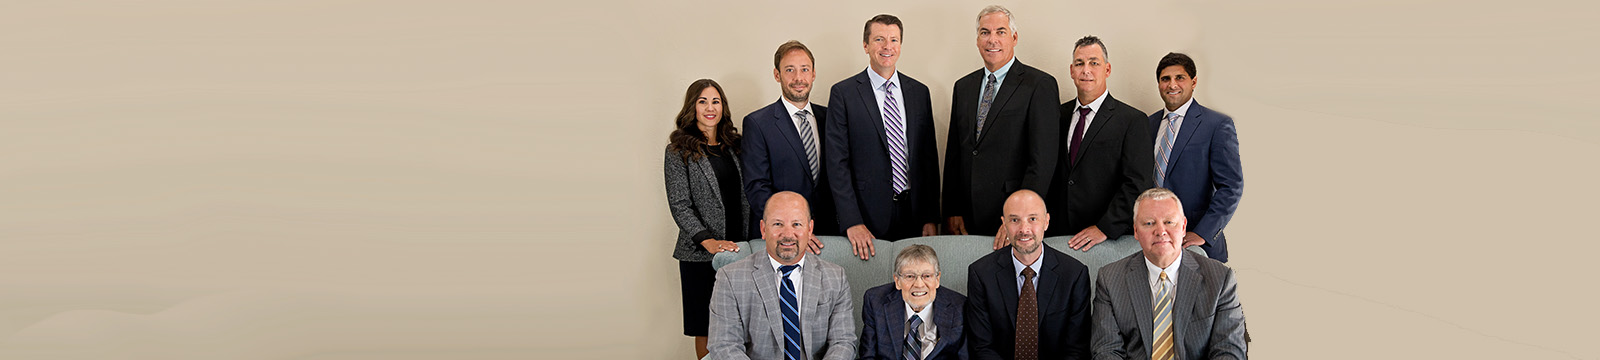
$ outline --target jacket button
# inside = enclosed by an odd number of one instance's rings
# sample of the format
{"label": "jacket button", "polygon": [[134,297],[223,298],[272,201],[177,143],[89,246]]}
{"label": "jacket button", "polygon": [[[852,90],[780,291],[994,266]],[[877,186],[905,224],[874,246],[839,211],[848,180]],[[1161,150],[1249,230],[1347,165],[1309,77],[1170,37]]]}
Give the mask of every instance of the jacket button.
{"label": "jacket button", "polygon": [[978,154],[978,150],[973,150],[972,153],[973,156],[977,156]]}
{"label": "jacket button", "polygon": [[1069,180],[1067,184],[1070,186],[1070,185],[1074,185],[1076,183],[1073,180]]}

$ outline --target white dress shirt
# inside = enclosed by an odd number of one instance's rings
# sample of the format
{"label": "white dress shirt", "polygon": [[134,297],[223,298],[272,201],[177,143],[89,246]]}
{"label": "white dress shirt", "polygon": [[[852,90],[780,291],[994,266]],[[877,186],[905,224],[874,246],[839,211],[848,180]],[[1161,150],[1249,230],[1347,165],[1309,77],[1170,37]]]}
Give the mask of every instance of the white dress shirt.
{"label": "white dress shirt", "polygon": [[[1157,137],[1158,141],[1155,145],[1156,155],[1159,159],[1159,150],[1162,145],[1159,140],[1161,135],[1167,133],[1168,125],[1165,119],[1170,113],[1175,113],[1180,116],[1173,122],[1173,126],[1176,126],[1181,132],[1181,126],[1184,120],[1187,116],[1187,111],[1194,102],[1193,97],[1174,111],[1166,111],[1163,107],[1162,119],[1158,128]],[[1175,131],[1172,135],[1175,137],[1179,134]]]}
{"label": "white dress shirt", "polygon": [[1167,273],[1168,281],[1165,286],[1169,294],[1176,298],[1176,287],[1178,272],[1182,259],[1180,254],[1180,258],[1169,265],[1167,269],[1162,269],[1151,262],[1148,258],[1143,258],[1147,268],[1148,278],[1152,299],[1152,306],[1158,305],[1159,301],[1157,295],[1161,289],[1159,282],[1160,273]]}
{"label": "white dress shirt", "polygon": [[[1031,265],[1024,265],[1013,255],[1011,258],[1013,262],[1016,282],[1019,295],[1021,291],[1025,277],[1022,274],[1024,268],[1030,268],[1034,270],[1035,274],[1032,281],[1037,295],[1038,287],[1038,283],[1039,279],[1042,274],[1041,270],[1044,257],[1042,253],[1041,256]],[[1040,251],[1045,250],[1041,248]]]}
{"label": "white dress shirt", "polygon": [[[1086,105],[1081,103],[1082,99],[1078,99],[1074,106],[1070,111],[1072,121],[1068,125],[1068,136],[1072,136],[1077,133],[1077,121],[1080,117],[1078,107],[1088,106],[1091,110],[1084,122],[1084,129],[1082,136],[1088,137],[1087,129],[1092,124],[1099,109],[1109,93],[1109,89],[1091,102]],[[1071,139],[1063,139],[1070,144]]]}
{"label": "white dress shirt", "polygon": [[[919,358],[926,359],[932,352],[937,339],[937,327],[932,320],[934,303],[927,304],[921,312],[914,311],[908,303],[905,305],[906,313],[902,320],[908,325],[912,315],[916,315],[920,317],[923,322],[918,328],[919,334],[919,341],[922,345]],[[900,339],[904,339],[910,332],[909,326],[901,336]],[[929,291],[938,291],[936,289]]]}
{"label": "white dress shirt", "polygon": [[[804,257],[795,264],[800,266],[790,273],[789,277],[795,288],[795,299],[797,304],[804,304],[801,302],[803,289],[802,274],[805,268],[804,263]],[[770,261],[776,274],[778,289],[781,295],[783,284],[783,273],[779,268],[784,265],[779,263],[769,255],[768,256]]]}
{"label": "white dress shirt", "polygon": [[[905,121],[906,122],[903,87],[901,85],[897,70],[889,79],[885,79],[869,68],[867,71],[880,114],[886,113],[889,109],[883,106],[886,96],[884,84],[889,83],[893,83],[895,88],[895,106],[897,107],[895,115],[900,121],[899,125],[901,129],[906,129]],[[902,131],[900,143],[905,144],[905,131]],[[890,120],[886,115],[880,120],[886,122]],[[885,123],[885,130],[887,135],[889,127]]]}

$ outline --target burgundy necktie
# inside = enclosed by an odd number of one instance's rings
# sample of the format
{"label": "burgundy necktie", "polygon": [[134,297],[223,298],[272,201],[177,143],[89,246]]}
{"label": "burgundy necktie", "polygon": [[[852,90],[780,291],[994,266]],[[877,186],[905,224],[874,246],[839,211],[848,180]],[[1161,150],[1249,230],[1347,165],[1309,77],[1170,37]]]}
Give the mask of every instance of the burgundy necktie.
{"label": "burgundy necktie", "polygon": [[1072,165],[1075,166],[1078,159],[1079,149],[1083,134],[1085,130],[1087,117],[1091,110],[1088,106],[1078,108],[1079,117],[1073,130],[1073,134],[1069,146],[1069,155]]}
{"label": "burgundy necktie", "polygon": [[1036,274],[1031,268],[1025,268],[1022,272],[1024,279],[1019,298],[1016,322],[1016,337],[1014,345],[1014,354],[1016,360],[1037,360],[1039,336],[1038,329],[1038,309],[1035,289],[1033,279]]}

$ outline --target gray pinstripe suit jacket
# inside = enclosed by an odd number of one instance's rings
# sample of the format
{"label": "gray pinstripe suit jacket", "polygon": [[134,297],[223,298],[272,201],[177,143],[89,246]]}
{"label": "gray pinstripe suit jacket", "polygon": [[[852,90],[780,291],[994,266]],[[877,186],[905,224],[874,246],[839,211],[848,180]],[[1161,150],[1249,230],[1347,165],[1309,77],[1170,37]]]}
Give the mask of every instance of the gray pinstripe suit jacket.
{"label": "gray pinstripe suit jacket", "polygon": [[[683,261],[710,261],[714,256],[692,239],[699,231],[710,230],[714,239],[729,240],[725,227],[728,210],[724,208],[717,179],[708,159],[702,158],[685,162],[681,156],[669,147],[666,151],[664,169],[668,204],[674,219],[680,229],[674,249],[673,258]],[[737,210],[744,223],[750,223],[749,205],[744,192],[730,195],[740,197],[741,208]],[[738,156],[732,156],[736,168],[742,168]]]}
{"label": "gray pinstripe suit jacket", "polygon": [[[708,341],[709,359],[782,359],[784,338],[778,274],[763,249],[749,249],[745,251],[761,251],[722,267],[717,274],[710,306],[711,315]],[[805,359],[841,360],[854,359],[857,342],[853,314],[852,293],[843,268],[815,256],[807,255],[802,273],[799,311]]]}
{"label": "gray pinstripe suit jacket", "polygon": [[[1197,256],[1189,251],[1182,251],[1173,308],[1173,322],[1177,359],[1246,359],[1243,323],[1244,317],[1236,292],[1237,286],[1232,269],[1213,259]],[[1154,327],[1152,296],[1142,252],[1136,252],[1128,257],[1106,265],[1099,270],[1092,314],[1094,326],[1091,345],[1094,359],[1149,359]]]}

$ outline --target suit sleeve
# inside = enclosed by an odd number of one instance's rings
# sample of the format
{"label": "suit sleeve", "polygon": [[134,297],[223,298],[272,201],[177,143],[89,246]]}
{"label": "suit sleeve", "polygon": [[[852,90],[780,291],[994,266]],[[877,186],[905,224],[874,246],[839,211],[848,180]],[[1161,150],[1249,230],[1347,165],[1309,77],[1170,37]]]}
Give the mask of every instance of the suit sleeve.
{"label": "suit sleeve", "polygon": [[880,311],[876,301],[872,301],[875,294],[870,290],[863,296],[863,301],[862,316],[863,326],[861,334],[858,340],[859,342],[856,359],[877,359],[889,356],[886,354],[881,355],[876,354],[877,346],[878,333],[877,317]]}
{"label": "suit sleeve", "polygon": [[1042,199],[1047,196],[1059,155],[1060,117],[1058,84],[1052,76],[1038,76],[1032,96],[1029,100],[1029,112],[1027,116],[1028,146],[1030,161],[1024,174],[1022,186],[1036,192]]}
{"label": "suit sleeve", "polygon": [[749,338],[749,331],[745,327],[746,323],[739,312],[738,301],[734,294],[736,286],[731,271],[719,271],[716,275],[710,306],[710,314],[707,346],[709,359],[743,359],[748,360],[746,344],[751,342]]}
{"label": "suit sleeve", "polygon": [[1237,284],[1232,269],[1224,267],[1223,284],[1218,300],[1209,342],[1212,346],[1207,352],[1210,359],[1246,359],[1246,345],[1244,339],[1244,317],[1240,303],[1237,297]]}
{"label": "suit sleeve", "polygon": [[1121,336],[1113,304],[1111,298],[1117,295],[1112,294],[1107,284],[1112,281],[1118,281],[1106,277],[1107,272],[1102,269],[1093,299],[1092,319],[1093,325],[1091,346],[1092,358],[1099,360],[1126,359],[1130,356],[1125,351],[1125,345]]}
{"label": "suit sleeve", "polygon": [[681,231],[700,237],[709,231],[703,220],[698,217],[694,208],[689,181],[689,171],[684,159],[675,152],[668,149],[665,156],[664,172],[668,205],[674,220]]}
{"label": "suit sleeve", "polygon": [[1242,167],[1239,152],[1239,145],[1235,125],[1232,119],[1224,116],[1219,127],[1213,134],[1210,145],[1209,164],[1214,191],[1206,211],[1198,221],[1194,231],[1209,243],[1223,230],[1233,215],[1242,196]]}
{"label": "suit sleeve", "polygon": [[854,186],[854,175],[850,166],[851,156],[848,131],[851,119],[847,109],[851,107],[846,98],[848,92],[845,86],[834,86],[830,92],[829,103],[835,105],[828,108],[828,120],[824,134],[825,139],[824,164],[827,170],[829,184],[833,194],[835,209],[841,232],[853,226],[864,224]]}
{"label": "suit sleeve", "polygon": [[969,266],[967,297],[964,316],[966,328],[967,348],[972,359],[997,360],[1002,359],[1000,354],[994,349],[993,329],[989,321],[989,303],[992,299],[986,292],[986,287],[983,283],[984,278],[973,268]]}
{"label": "suit sleeve", "polygon": [[854,309],[851,298],[852,291],[842,268],[837,270],[839,275],[834,279],[837,283],[837,291],[830,300],[832,313],[829,318],[827,346],[822,360],[850,360],[855,358],[855,348],[857,344],[853,315]]}
{"label": "suit sleeve", "polygon": [[761,218],[764,214],[765,205],[767,200],[774,192],[773,180],[771,176],[771,168],[769,148],[761,128],[755,119],[756,112],[743,118],[741,128],[744,132],[742,139],[742,171],[744,182],[743,186],[751,212],[752,222]]}
{"label": "suit sleeve", "polygon": [[1077,276],[1070,285],[1069,304],[1066,332],[1062,335],[1065,342],[1066,358],[1071,359],[1090,359],[1091,324],[1090,305],[1092,294],[1090,293],[1088,271],[1086,267],[1082,270],[1077,272]]}
{"label": "suit sleeve", "polygon": [[1152,187],[1154,166],[1153,141],[1149,136],[1147,118],[1123,102],[1116,116],[1128,125],[1123,135],[1120,164],[1120,184],[1106,212],[1096,225],[1111,240],[1128,233],[1131,227],[1133,202],[1143,191]]}
{"label": "suit sleeve", "polygon": [[965,162],[961,161],[962,145],[960,134],[958,116],[961,84],[959,80],[953,89],[949,125],[947,133],[947,144],[944,157],[945,167],[943,171],[942,206],[942,217],[965,216],[969,217],[971,196],[967,181],[960,179],[970,176],[970,170],[964,167]]}

